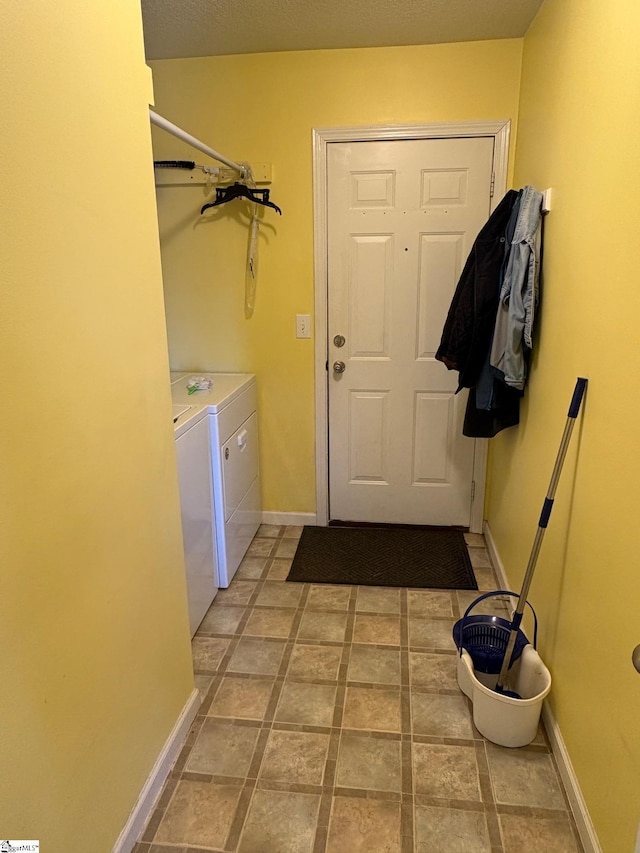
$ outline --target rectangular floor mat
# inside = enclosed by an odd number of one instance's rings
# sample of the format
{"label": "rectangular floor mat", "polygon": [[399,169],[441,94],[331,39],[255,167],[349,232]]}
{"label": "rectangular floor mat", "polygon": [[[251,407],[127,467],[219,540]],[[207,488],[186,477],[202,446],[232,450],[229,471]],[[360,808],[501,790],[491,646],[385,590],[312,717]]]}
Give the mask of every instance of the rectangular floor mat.
{"label": "rectangular floor mat", "polygon": [[446,589],[478,590],[462,531],[449,528],[433,528],[367,525],[363,526],[305,526],[300,539],[287,580],[299,582]]}

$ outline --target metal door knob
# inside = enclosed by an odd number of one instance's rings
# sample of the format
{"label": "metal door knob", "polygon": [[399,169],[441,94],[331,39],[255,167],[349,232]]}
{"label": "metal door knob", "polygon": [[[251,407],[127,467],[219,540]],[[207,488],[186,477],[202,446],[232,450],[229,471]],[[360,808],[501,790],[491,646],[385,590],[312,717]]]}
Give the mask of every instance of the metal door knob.
{"label": "metal door knob", "polygon": [[345,363],[342,361],[336,361],[333,365],[333,369],[335,373],[341,374],[345,371],[346,367]]}
{"label": "metal door knob", "polygon": [[340,334],[338,334],[334,337],[333,342],[336,347],[340,348],[344,345],[346,341],[344,336]]}
{"label": "metal door knob", "polygon": [[640,673],[640,645],[635,647],[632,653],[632,661],[635,668]]}

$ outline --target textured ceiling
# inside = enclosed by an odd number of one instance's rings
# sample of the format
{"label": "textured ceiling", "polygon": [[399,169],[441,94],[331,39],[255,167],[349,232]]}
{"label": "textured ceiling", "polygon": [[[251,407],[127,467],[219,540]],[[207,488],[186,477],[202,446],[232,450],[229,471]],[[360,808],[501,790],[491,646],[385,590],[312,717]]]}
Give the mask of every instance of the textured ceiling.
{"label": "textured ceiling", "polygon": [[522,37],[543,0],[170,0],[142,0],[146,53],[148,59],[158,59],[262,52],[425,44]]}

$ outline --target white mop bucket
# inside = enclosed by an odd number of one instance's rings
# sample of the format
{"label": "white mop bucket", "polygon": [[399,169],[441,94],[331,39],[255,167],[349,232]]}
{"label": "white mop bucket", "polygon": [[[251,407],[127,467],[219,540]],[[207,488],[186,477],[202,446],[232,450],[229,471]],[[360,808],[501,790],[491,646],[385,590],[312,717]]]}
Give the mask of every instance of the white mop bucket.
{"label": "white mop bucket", "polygon": [[520,657],[509,670],[510,689],[523,698],[513,698],[492,689],[497,681],[497,675],[493,677],[493,684],[487,681],[488,676],[482,673],[483,683],[476,678],[472,658],[464,648],[458,655],[457,678],[460,689],[473,703],[473,722],[479,732],[490,741],[504,747],[520,747],[531,743],[536,736],[543,702],[551,688],[551,674],[531,644],[526,644]]}
{"label": "white mop bucket", "polygon": [[[518,658],[517,649],[521,622],[529,589],[543,537],[551,514],[556,489],[571,435],[587,384],[587,379],[579,377],[576,382],[567,417],[567,421],[542,510],[518,601],[511,623],[505,651],[500,650],[501,666],[495,682],[490,678],[495,668],[495,654],[501,619],[468,618],[469,611],[477,602],[492,595],[491,593],[482,596],[468,608],[463,618],[454,627],[454,639],[459,650],[457,669],[458,683],[461,689],[472,701],[474,725],[487,739],[501,746],[518,747],[527,745],[535,738],[544,699],[551,689],[551,675],[534,648],[536,643],[534,631],[534,645],[526,644]],[[489,641],[469,639],[464,632],[476,622],[482,628],[491,628]],[[480,675],[483,683],[475,676],[474,659]],[[474,657],[466,650],[475,648]]]}

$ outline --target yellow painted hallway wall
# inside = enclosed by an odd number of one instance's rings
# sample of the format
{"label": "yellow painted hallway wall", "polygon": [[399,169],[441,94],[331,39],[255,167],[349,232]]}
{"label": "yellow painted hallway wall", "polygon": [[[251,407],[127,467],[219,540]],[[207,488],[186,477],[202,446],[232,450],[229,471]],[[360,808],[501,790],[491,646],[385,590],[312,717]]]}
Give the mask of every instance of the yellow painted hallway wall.
{"label": "yellow painted hallway wall", "polygon": [[5,0],[0,38],[3,154],[0,160],[0,305],[2,388],[0,511],[0,825],[3,839],[39,839],[46,853],[110,853],[153,766],[193,688],[174,448],[148,113],[150,75],[144,61],[139,4],[64,0],[60,2]]}
{"label": "yellow painted hallway wall", "polygon": [[[415,47],[264,54],[152,62],[158,112],[230,158],[273,165],[272,199],[283,209],[282,219],[272,210],[264,210],[255,313],[250,320],[245,318],[244,301],[247,221],[240,212],[248,206],[233,203],[220,207],[210,221],[202,220],[198,212],[205,198],[201,187],[159,188],[158,203],[171,361],[173,368],[256,372],[260,397],[261,461],[265,510],[313,513],[315,509],[314,440],[314,341],[295,339],[295,314],[314,312],[313,247],[312,129],[323,127],[507,119],[516,120],[522,40],[515,40]],[[154,154],[157,159],[183,158],[205,163],[207,158],[154,127]]]}
{"label": "yellow painted hallway wall", "polygon": [[640,8],[634,0],[587,3],[576,0],[546,0],[524,41],[523,72],[514,183],[553,188],[553,208],[546,221],[542,303],[531,376],[521,426],[502,434],[492,442],[488,520],[512,585],[520,584],[577,375],[590,379],[584,409],[563,474],[530,594],[541,620],[541,652],[554,677],[550,701],[605,853],[632,853],[640,811],[640,678],[631,665],[631,650],[639,643],[640,575],[637,563],[638,484],[640,480],[638,441],[640,358],[638,319],[640,315],[639,261],[640,131]]}

